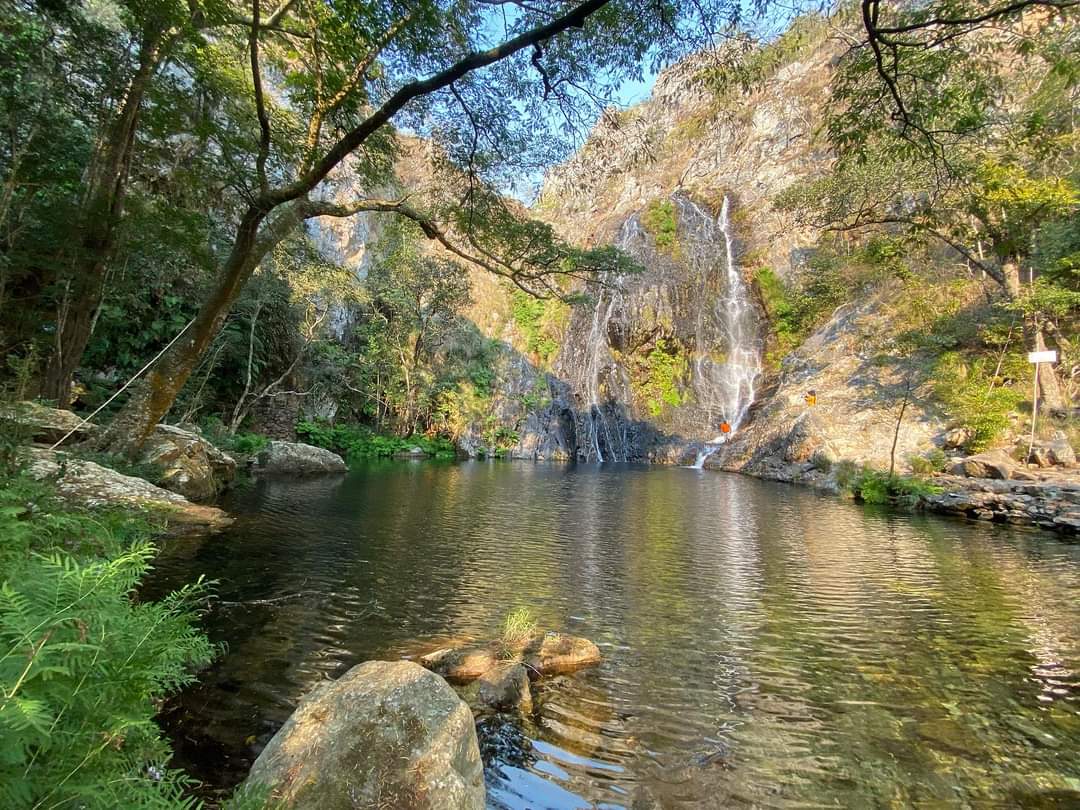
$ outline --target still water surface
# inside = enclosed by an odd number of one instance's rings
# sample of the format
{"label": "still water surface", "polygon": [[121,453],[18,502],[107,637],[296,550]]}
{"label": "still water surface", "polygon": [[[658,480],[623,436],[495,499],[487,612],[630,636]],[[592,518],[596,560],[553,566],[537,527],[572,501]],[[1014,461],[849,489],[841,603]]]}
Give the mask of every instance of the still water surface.
{"label": "still water surface", "polygon": [[224,504],[240,518],[224,536],[173,544],[160,560],[150,594],[202,575],[218,580],[219,604],[206,618],[207,629],[228,651],[165,715],[181,764],[217,790],[235,783],[310,686],[363,660],[411,655],[440,641],[492,636],[509,610],[528,605],[544,626],[590,637],[605,653],[603,665],[540,686],[534,716],[523,721],[484,717],[479,726],[492,808],[685,807],[1080,806],[1080,547],[1045,534],[891,513],[749,478],[688,469],[480,462],[451,464],[393,462],[362,467],[345,477],[255,481]]}

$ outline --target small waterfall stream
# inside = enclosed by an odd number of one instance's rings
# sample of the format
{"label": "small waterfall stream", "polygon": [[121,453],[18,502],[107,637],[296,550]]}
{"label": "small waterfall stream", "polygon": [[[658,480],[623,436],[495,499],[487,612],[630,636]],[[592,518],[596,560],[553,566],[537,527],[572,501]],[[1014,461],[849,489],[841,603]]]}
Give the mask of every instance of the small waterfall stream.
{"label": "small waterfall stream", "polygon": [[695,391],[705,410],[709,431],[725,423],[729,429],[728,433],[721,432],[698,452],[694,467],[701,468],[706,460],[739,428],[755,398],[755,386],[760,375],[760,338],[749,290],[735,257],[735,239],[731,222],[731,202],[728,195],[724,195],[719,216],[714,218],[691,200],[687,200],[687,213],[693,216],[696,228],[712,236],[712,242],[723,244],[725,281],[722,294],[715,307],[727,352],[719,358],[705,336],[704,321],[708,313],[704,307],[699,311],[695,361]]}
{"label": "small waterfall stream", "polygon": [[[699,467],[745,420],[760,372],[760,342],[757,310],[737,263],[731,200],[725,195],[718,216],[680,191],[669,197],[677,221],[675,242],[658,247],[650,230],[642,223],[642,213],[632,214],[621,224],[614,243],[645,266],[645,273],[622,275],[589,285],[592,303],[575,322],[576,339],[571,338],[556,370],[567,382],[571,399],[565,400],[575,424],[577,457],[587,461],[616,462],[647,458],[655,442],[668,442],[670,446],[696,441],[702,449],[697,459]],[[642,372],[624,365],[636,351],[638,364],[659,336],[683,351],[690,362],[687,399],[667,412],[659,425],[634,413],[640,392],[634,389],[630,374]]]}

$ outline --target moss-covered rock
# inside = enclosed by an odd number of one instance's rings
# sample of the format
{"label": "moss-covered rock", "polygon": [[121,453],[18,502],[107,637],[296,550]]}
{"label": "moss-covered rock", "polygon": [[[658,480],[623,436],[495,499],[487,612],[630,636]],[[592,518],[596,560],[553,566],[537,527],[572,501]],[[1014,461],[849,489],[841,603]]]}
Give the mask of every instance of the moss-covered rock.
{"label": "moss-covered rock", "polygon": [[473,718],[469,709],[442,678],[412,662],[371,661],[354,667],[336,681],[322,683],[310,692],[256,760],[248,777],[248,786],[266,788],[282,807],[325,810],[359,810],[363,808],[409,808],[413,810],[483,810],[485,803],[483,772]]}

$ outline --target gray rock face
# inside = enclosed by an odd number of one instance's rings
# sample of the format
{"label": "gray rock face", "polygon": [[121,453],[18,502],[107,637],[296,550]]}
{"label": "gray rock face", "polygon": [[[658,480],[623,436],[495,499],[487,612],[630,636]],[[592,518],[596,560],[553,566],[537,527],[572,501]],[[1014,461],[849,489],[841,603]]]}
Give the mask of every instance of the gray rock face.
{"label": "gray rock face", "polygon": [[52,445],[71,431],[75,430],[65,443],[76,444],[93,436],[97,429],[93,423],[82,423],[82,419],[70,410],[49,408],[32,402],[27,401],[9,405],[0,406],[0,422],[15,422],[31,441]]}
{"label": "gray rock face", "polygon": [[1077,458],[1076,453],[1063,433],[1060,433],[1053,438],[1049,444],[1049,452],[1050,458],[1053,463],[1058,465],[1071,467],[1077,465]]}
{"label": "gray rock face", "polygon": [[155,429],[139,457],[143,462],[159,465],[164,471],[159,485],[194,501],[202,501],[212,499],[229,486],[235,477],[236,463],[232,457],[220,450],[197,433],[174,426],[160,424]]}
{"label": "gray rock face", "polygon": [[[902,363],[882,365],[876,361],[877,347],[892,338],[892,325],[883,315],[889,304],[888,296],[878,295],[841,307],[795,351],[785,358],[776,385],[765,391],[752,408],[749,420],[705,462],[704,466],[789,481],[804,474],[802,467],[816,457],[855,463],[877,469],[889,469],[897,417],[915,368]],[[906,409],[895,455],[899,470],[904,471],[909,456],[922,455],[939,444],[947,426],[940,414],[925,404],[929,397],[915,391]],[[805,397],[810,390],[816,391],[816,404],[809,406]],[[967,441],[966,435],[953,435],[954,441]]]}
{"label": "gray rock face", "polygon": [[258,757],[248,777],[248,784],[266,786],[283,807],[301,810],[355,810],[380,807],[416,810],[482,810],[486,802],[481,760],[473,717],[468,707],[441,678],[414,663],[372,661],[354,667],[336,681],[323,683],[311,691]]}
{"label": "gray rock face", "polygon": [[971,478],[986,478],[1004,480],[1008,480],[1016,477],[1021,468],[1008,454],[1000,450],[995,450],[978,454],[964,459],[953,468],[953,473]]}
{"label": "gray rock face", "polygon": [[478,681],[479,686],[478,697],[482,704],[498,711],[509,712],[518,711],[528,714],[532,709],[532,699],[527,669],[522,665],[514,662],[505,662],[485,672]]}
{"label": "gray rock face", "polygon": [[314,474],[347,472],[347,466],[344,460],[338,455],[328,450],[301,443],[278,441],[271,441],[258,455],[253,471],[264,474]]}
{"label": "gray rock face", "polygon": [[125,475],[92,462],[68,457],[65,453],[29,447],[25,450],[29,474],[36,479],[54,479],[59,496],[82,507],[122,506],[162,513],[166,518],[170,533],[176,534],[200,532],[222,528],[232,521],[221,509],[193,504],[181,495],[168,491],[139,478]]}

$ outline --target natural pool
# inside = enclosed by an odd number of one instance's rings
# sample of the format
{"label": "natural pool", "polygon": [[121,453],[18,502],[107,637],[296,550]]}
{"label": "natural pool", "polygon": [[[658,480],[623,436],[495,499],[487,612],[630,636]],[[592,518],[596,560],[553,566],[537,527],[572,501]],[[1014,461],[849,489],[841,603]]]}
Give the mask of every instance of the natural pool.
{"label": "natural pool", "polygon": [[223,504],[240,519],[224,536],[171,543],[147,589],[149,596],[202,575],[218,580],[219,604],[205,617],[208,631],[228,647],[217,665],[163,714],[177,749],[176,762],[217,790],[236,783],[309,686],[366,659],[399,657],[433,641],[493,635],[510,609],[528,605],[543,625],[592,638],[605,654],[602,666],[544,684],[531,720],[512,723],[491,716],[479,724],[491,808],[673,807],[1080,806],[1080,547],[1047,534],[888,512],[740,476],[676,468],[485,462],[452,464],[389,462],[356,469],[346,477],[255,481]]}

